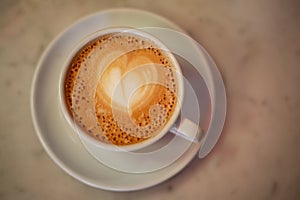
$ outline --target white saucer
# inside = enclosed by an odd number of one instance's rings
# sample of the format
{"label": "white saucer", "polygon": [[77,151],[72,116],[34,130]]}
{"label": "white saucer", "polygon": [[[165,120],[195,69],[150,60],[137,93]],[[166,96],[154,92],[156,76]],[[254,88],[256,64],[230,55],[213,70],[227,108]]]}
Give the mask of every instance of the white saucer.
{"label": "white saucer", "polygon": [[[121,172],[108,167],[102,164],[92,157],[86,150],[78,137],[68,125],[61,114],[57,103],[58,99],[58,82],[60,69],[66,57],[76,42],[85,35],[103,28],[117,26],[146,27],[144,26],[162,27],[182,31],[180,28],[171,22],[161,17],[148,12],[131,9],[115,9],[94,14],[84,18],[67,29],[56,38],[48,47],[43,54],[38,64],[33,81],[31,95],[31,109],[34,126],[38,136],[43,146],[49,155],[54,161],[58,165],[66,172],[78,180],[91,186],[108,190],[119,191],[128,191],[141,189],[153,186],[164,181],[177,173],[185,167],[194,157],[199,151],[200,145],[191,145],[181,157],[171,164],[161,169],[152,172],[135,174]],[[208,153],[207,149],[203,155]],[[210,145],[210,149],[214,145]]]}

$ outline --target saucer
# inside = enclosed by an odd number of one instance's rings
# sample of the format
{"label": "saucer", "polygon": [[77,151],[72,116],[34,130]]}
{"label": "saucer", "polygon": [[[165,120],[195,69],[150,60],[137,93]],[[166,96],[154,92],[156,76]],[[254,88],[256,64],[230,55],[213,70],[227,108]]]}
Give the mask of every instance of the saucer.
{"label": "saucer", "polygon": [[[141,189],[153,186],[162,182],[173,176],[183,169],[194,157],[199,152],[199,157],[204,157],[209,152],[216,142],[221,132],[220,130],[213,134],[206,134],[203,140],[203,145],[197,144],[189,146],[183,154],[171,164],[162,168],[146,173],[126,173],[113,169],[98,161],[87,151],[81,141],[64,119],[58,105],[58,82],[60,69],[68,53],[76,42],[85,35],[103,28],[117,26],[129,26],[138,28],[147,26],[151,27],[161,27],[175,30],[182,31],[179,27],[166,19],[148,12],[132,9],[114,9],[96,13],[86,17],[72,25],[52,41],[43,54],[39,62],[35,72],[31,90],[31,110],[33,122],[36,132],[44,148],[53,161],[67,173],[76,179],[88,185],[98,188],[115,191],[129,191]],[[203,80],[220,88],[219,92],[209,92],[214,103],[220,93],[223,100],[225,97],[224,85],[218,73],[215,80]],[[222,128],[225,115],[225,108],[223,108],[223,114],[218,118],[223,119],[216,127]],[[212,105],[212,115],[214,115],[218,107]],[[213,61],[209,60],[205,61],[210,65]],[[209,59],[208,54],[201,57]],[[203,54],[204,50],[197,47]],[[217,68],[212,69],[217,73]],[[220,84],[215,84],[216,80]],[[208,132],[211,128],[212,127],[208,127]],[[137,166],[139,161],[136,161]]]}

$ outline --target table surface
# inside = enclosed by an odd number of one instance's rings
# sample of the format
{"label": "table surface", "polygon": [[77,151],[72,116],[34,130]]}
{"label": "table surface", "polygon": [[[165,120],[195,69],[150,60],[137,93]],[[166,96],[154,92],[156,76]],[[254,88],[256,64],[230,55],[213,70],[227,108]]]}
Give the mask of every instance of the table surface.
{"label": "table surface", "polygon": [[[138,1],[133,0],[69,1],[0,0],[0,89],[1,93],[0,114],[0,199],[145,199],[203,199],[208,200],[231,199],[262,199],[300,199],[300,114],[300,0],[252,0],[238,1],[234,0],[218,1],[214,0]],[[228,113],[222,136],[213,151],[204,160],[195,159],[181,173],[159,185],[147,189],[134,192],[111,192],[86,186],[65,173],[50,159],[37,138],[32,123],[29,102],[31,82],[39,58],[50,41],[68,26],[84,16],[99,11],[117,7],[128,7],[144,9],[161,15],[173,21],[183,28],[211,54],[223,76],[226,88],[228,101]]]}

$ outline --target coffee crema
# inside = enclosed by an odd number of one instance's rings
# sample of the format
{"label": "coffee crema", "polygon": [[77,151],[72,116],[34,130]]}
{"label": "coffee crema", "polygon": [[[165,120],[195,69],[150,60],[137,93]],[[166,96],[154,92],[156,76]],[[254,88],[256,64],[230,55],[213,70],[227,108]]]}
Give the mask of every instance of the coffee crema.
{"label": "coffee crema", "polygon": [[137,143],[152,137],[159,133],[169,120],[173,113],[177,103],[177,89],[176,68],[167,54],[166,50],[159,49],[154,42],[137,34],[125,32],[117,32],[101,36],[88,43],[79,50],[70,63],[65,79],[64,87],[65,100],[70,113],[80,128],[93,137],[102,142],[118,145],[127,145]]}

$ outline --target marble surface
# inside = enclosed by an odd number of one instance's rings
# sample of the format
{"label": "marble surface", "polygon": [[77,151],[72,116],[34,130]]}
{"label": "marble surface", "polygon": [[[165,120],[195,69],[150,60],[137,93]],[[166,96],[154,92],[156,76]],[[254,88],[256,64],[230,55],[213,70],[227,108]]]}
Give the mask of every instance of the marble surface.
{"label": "marble surface", "polygon": [[[0,0],[0,89],[1,93],[0,116],[0,199],[156,199],[203,199],[207,200],[224,199],[254,199],[258,200],[269,199],[284,199],[295,200],[300,198],[300,89],[300,2],[296,0],[226,0],[222,1],[212,0],[180,0],[152,1],[123,0],[113,1],[107,0],[97,1],[65,0],[42,1],[28,0]],[[82,184],[65,173],[49,158],[36,136],[31,119],[29,101],[31,82],[39,57],[51,40],[65,28],[83,16],[98,11],[117,7],[130,7],[144,9],[164,16],[178,24],[207,49],[217,64],[224,78],[228,97],[228,115],[223,133],[216,147],[204,160],[194,159],[186,169],[168,181],[151,188],[134,192],[111,192],[93,188]]]}

